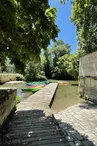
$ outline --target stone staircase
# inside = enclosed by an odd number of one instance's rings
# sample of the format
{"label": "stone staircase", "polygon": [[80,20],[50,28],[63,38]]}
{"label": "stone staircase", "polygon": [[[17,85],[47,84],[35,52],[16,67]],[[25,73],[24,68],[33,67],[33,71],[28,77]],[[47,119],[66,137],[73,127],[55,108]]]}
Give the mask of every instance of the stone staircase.
{"label": "stone staircase", "polygon": [[32,95],[28,98],[19,104],[18,103],[17,109],[18,110],[9,117],[9,118],[0,130],[0,146],[69,146],[69,141],[68,143],[63,132],[60,128],[59,125],[56,120],[52,114],[52,113],[49,106],[57,88],[58,84],[56,83],[51,83],[46,86],[38,92]]}
{"label": "stone staircase", "polygon": [[18,111],[9,118],[9,122],[7,121],[1,130],[2,132],[0,142],[1,145],[0,146],[70,146],[65,138],[64,134],[59,127],[57,122],[53,116],[54,115],[46,116],[42,110],[29,110],[27,111]]}

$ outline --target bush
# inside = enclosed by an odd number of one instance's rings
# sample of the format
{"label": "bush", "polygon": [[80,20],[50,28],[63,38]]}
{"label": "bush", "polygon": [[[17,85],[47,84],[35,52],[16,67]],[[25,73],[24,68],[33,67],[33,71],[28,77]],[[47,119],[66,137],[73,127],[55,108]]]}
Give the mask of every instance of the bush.
{"label": "bush", "polygon": [[23,81],[24,79],[23,75],[19,74],[17,74],[16,79],[16,81]]}
{"label": "bush", "polygon": [[19,74],[11,73],[1,73],[0,76],[0,83],[2,84],[9,81],[16,81],[17,79],[17,81],[21,80],[25,80],[24,79],[23,75]]}

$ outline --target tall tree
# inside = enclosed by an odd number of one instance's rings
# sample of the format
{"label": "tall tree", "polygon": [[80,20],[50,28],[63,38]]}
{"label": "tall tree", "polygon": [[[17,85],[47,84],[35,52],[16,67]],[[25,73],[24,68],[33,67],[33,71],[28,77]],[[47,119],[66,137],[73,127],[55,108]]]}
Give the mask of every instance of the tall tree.
{"label": "tall tree", "polygon": [[96,49],[97,51],[97,0],[74,0],[73,5],[72,13],[72,17],[71,18],[74,23],[75,23],[77,30],[78,39],[80,47],[80,48],[85,50],[86,52],[86,53],[95,51]]}
{"label": "tall tree", "polygon": [[25,79],[28,81],[33,81],[46,80],[45,74],[42,69],[41,63],[31,62],[30,62],[26,65],[25,74]]}
{"label": "tall tree", "polygon": [[53,58],[53,62],[55,68],[56,65],[57,60],[58,62],[58,58],[66,54],[70,54],[71,48],[70,50],[70,45],[66,44],[61,40],[57,40],[59,41],[56,41],[51,49],[51,51]]}
{"label": "tall tree", "polygon": [[79,69],[79,58],[84,55],[84,51],[79,49],[75,54],[67,54],[63,56],[58,58],[57,67],[56,65],[55,71],[61,75],[62,74],[63,74],[65,78],[69,76],[70,78],[70,76],[75,79],[78,79]]}
{"label": "tall tree", "polygon": [[53,65],[53,61],[50,50],[46,50],[43,55],[44,59],[42,62],[44,73],[45,71],[45,76],[49,79],[53,78],[52,77]]}
{"label": "tall tree", "polygon": [[24,71],[25,66],[25,62],[29,61],[27,60],[32,60],[39,59],[39,55],[41,51],[42,47],[45,51],[50,42],[50,38],[54,40],[57,36],[59,30],[57,26],[55,25],[56,13],[56,8],[50,8],[49,3],[48,5],[48,0],[28,0],[0,0],[0,61],[1,63],[5,61],[6,57],[10,58],[11,62],[15,64],[16,68],[22,71]]}

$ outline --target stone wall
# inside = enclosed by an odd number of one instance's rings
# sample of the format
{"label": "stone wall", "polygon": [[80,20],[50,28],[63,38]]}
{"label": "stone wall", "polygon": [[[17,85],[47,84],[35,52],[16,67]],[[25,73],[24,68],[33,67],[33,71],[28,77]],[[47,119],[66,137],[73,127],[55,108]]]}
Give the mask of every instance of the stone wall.
{"label": "stone wall", "polygon": [[16,95],[17,91],[15,90],[9,89],[11,90],[0,90],[0,125],[2,125],[12,110],[15,108],[16,104]]}
{"label": "stone wall", "polygon": [[80,65],[79,70],[79,76],[82,77],[97,77],[97,51],[95,52],[94,52],[80,58],[80,64],[79,67]]}
{"label": "stone wall", "polygon": [[79,72],[79,83],[80,95],[81,97],[89,100],[95,102],[97,102],[97,52],[93,52],[93,53],[87,55],[82,57],[81,59],[80,57]]}

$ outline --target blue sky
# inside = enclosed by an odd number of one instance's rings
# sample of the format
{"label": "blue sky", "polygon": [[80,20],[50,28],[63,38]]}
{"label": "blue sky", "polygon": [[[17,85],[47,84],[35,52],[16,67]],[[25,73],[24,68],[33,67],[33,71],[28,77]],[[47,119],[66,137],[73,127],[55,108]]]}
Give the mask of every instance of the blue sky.
{"label": "blue sky", "polygon": [[[71,46],[72,51],[70,52],[74,53],[76,52],[77,46],[76,33],[76,29],[74,25],[72,25],[74,24],[70,22],[71,11],[72,11],[70,2],[68,2],[64,5],[61,5],[59,1],[60,0],[49,0],[49,3],[51,7],[55,7],[54,6],[56,7],[58,12],[57,13],[57,18],[56,23],[58,26],[60,30],[59,34],[57,39],[60,39],[64,41],[64,42],[70,44],[68,45],[72,45]],[[53,44],[51,41],[51,45],[49,46],[50,48]]]}

